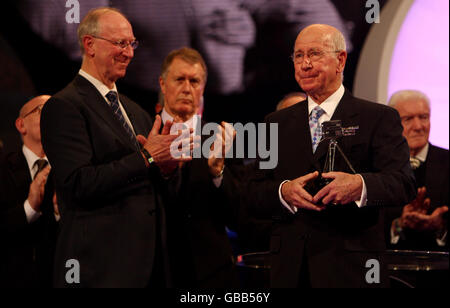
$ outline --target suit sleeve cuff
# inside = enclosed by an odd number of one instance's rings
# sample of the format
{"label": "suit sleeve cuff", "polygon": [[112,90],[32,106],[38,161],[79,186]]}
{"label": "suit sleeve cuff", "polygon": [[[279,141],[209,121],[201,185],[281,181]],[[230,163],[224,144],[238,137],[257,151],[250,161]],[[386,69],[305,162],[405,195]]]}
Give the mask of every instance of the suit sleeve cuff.
{"label": "suit sleeve cuff", "polygon": [[355,202],[358,207],[361,208],[367,205],[367,190],[364,179],[360,174],[356,174],[361,178],[363,185],[361,196],[359,200]]}
{"label": "suit sleeve cuff", "polygon": [[33,209],[30,204],[28,200],[28,198],[24,203],[24,208],[26,216],[28,223],[32,223],[36,221],[42,214],[41,212],[38,212]]}
{"label": "suit sleeve cuff", "polygon": [[283,184],[284,184],[290,181],[289,180],[285,180],[280,184],[278,192],[279,194],[279,199],[282,205],[286,208],[287,208],[290,213],[295,214],[297,213],[297,209],[296,207],[292,207],[283,199],[281,191]]}

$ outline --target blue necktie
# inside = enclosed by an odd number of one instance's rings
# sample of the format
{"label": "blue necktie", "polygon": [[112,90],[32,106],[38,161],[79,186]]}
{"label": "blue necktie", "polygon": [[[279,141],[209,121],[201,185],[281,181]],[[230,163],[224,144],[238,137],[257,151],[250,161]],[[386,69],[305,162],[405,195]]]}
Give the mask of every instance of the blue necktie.
{"label": "blue necktie", "polygon": [[121,124],[127,133],[129,137],[135,145],[139,151],[140,147],[133,132],[131,128],[126,121],[120,108],[118,100],[118,96],[116,92],[115,91],[111,91],[106,94],[106,97],[110,103],[110,106],[114,113],[114,114]]}
{"label": "blue necktie", "polygon": [[316,106],[312,111],[309,117],[309,124],[311,132],[312,143],[312,147],[313,153],[315,152],[320,141],[322,133],[321,131],[321,127],[318,122],[320,117],[325,113],[323,109],[318,106]]}

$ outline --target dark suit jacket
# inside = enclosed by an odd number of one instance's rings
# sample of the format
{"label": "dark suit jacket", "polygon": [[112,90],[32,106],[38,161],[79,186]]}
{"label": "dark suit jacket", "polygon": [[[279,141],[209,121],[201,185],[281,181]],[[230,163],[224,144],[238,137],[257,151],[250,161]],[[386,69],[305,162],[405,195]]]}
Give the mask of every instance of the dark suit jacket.
{"label": "dark suit jacket", "polygon": [[[430,198],[430,208],[428,212],[430,214],[438,207],[449,205],[449,151],[430,144],[426,160],[419,168],[414,171],[418,186],[425,186],[427,190],[426,197]],[[400,240],[397,244],[391,246],[390,248],[401,249],[426,250],[448,250],[448,240],[445,248],[437,245],[436,240],[436,234],[433,232],[419,232],[411,230],[403,230],[405,238]],[[390,209],[386,225],[387,229],[390,230],[391,224],[394,219],[402,215],[403,205]],[[390,233],[386,236],[390,237]]]}
{"label": "dark suit jacket", "polygon": [[[305,271],[309,271],[310,283],[313,287],[351,287],[370,286],[365,282],[366,268],[366,260],[377,259],[383,268],[381,252],[385,249],[383,230],[382,208],[400,202],[410,201],[415,195],[413,176],[409,164],[409,151],[406,141],[402,136],[402,128],[398,113],[392,108],[354,98],[347,90],[335,111],[331,120],[341,119],[343,127],[360,126],[355,135],[338,139],[340,146],[357,172],[363,176],[367,189],[367,206],[359,209],[355,203],[335,206],[321,212],[300,210],[294,215],[288,212],[280,202],[278,192],[279,186],[283,180],[291,180],[317,170],[322,171],[327,151],[328,142],[321,143],[313,155],[312,151],[310,131],[308,123],[308,102],[304,101],[284,110],[272,114],[265,118],[267,122],[278,123],[278,166],[274,169],[261,172],[251,180],[248,194],[252,197],[247,204],[253,207],[255,212],[263,212],[267,215],[271,215],[274,222],[271,239],[272,266],[271,273],[271,283],[273,287],[295,287],[299,285],[299,274],[302,263]],[[341,156],[336,154],[335,170],[351,173]],[[382,275],[381,284],[387,282]]]}
{"label": "dark suit jacket", "polygon": [[167,216],[170,244],[171,258],[173,266],[174,281],[178,287],[203,287],[210,288],[239,287],[238,278],[233,262],[233,255],[230,242],[227,236],[226,227],[235,228],[237,223],[238,200],[237,187],[234,177],[230,171],[230,165],[226,163],[221,187],[217,188],[214,184],[211,176],[206,158],[197,158],[185,163],[172,180],[167,198]]}
{"label": "dark suit jacket", "polygon": [[30,225],[27,220],[24,208],[24,203],[27,198],[31,182],[31,178],[29,169],[24,154],[20,151],[8,154],[0,164],[0,237],[2,245],[2,252],[0,256],[0,287],[51,287],[54,248],[56,239],[57,225],[53,213],[53,205],[52,201],[53,193],[52,185],[46,185],[44,199],[41,208],[43,215]]}
{"label": "dark suit jacket", "polygon": [[[157,187],[160,179],[157,170],[147,169],[143,159],[103,98],[93,85],[79,74],[67,87],[53,96],[46,104],[42,112],[41,124],[42,138],[44,149],[53,167],[61,214],[61,231],[58,239],[55,260],[55,287],[68,286],[65,279],[66,272],[71,268],[66,268],[66,262],[71,259],[79,261],[81,284],[71,286],[94,287],[143,287],[149,284],[156,253],[165,254],[164,213]],[[152,126],[151,119],[139,106],[123,96],[119,96],[136,133],[147,136]],[[162,251],[156,247],[158,242],[162,243]]]}

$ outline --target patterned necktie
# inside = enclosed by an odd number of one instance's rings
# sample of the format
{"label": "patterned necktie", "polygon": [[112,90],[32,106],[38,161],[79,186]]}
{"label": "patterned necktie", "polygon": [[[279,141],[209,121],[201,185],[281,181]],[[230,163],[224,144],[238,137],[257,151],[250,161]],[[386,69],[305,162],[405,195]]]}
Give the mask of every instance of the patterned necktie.
{"label": "patterned necktie", "polygon": [[114,113],[114,114],[119,121],[120,123],[127,133],[129,137],[135,145],[139,151],[140,147],[133,132],[131,128],[126,121],[120,108],[118,100],[118,96],[116,92],[115,91],[111,91],[106,94],[106,97],[110,103],[110,106]]}
{"label": "patterned necktie", "polygon": [[418,158],[414,157],[410,157],[410,164],[412,169],[415,170],[419,168],[421,164],[421,162]]}
{"label": "patterned necktie", "polygon": [[324,114],[324,110],[318,106],[316,106],[312,111],[309,117],[309,124],[311,133],[312,143],[312,147],[313,153],[315,152],[320,141],[322,132],[321,131],[321,127],[318,122],[320,117]]}
{"label": "patterned necktie", "polygon": [[48,165],[48,161],[44,159],[40,159],[36,160],[33,166],[33,169],[36,165],[38,167],[37,171],[34,176],[33,179],[34,180],[39,173]]}

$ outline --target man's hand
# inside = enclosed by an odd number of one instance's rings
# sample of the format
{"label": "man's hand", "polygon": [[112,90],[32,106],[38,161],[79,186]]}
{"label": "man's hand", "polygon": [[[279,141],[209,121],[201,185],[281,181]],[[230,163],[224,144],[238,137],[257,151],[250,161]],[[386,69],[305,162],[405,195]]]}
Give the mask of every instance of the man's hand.
{"label": "man's hand", "polygon": [[346,204],[354,201],[358,201],[361,197],[363,185],[362,179],[359,175],[340,172],[331,172],[327,173],[323,173],[321,177],[328,179],[333,179],[333,181],[321,189],[314,197],[312,203],[319,203],[321,199],[324,205],[331,203],[334,205],[341,204]]}
{"label": "man's hand", "polygon": [[411,203],[404,206],[400,220],[400,227],[402,228],[415,230],[420,231],[427,231],[432,232],[437,231],[444,227],[445,223],[444,216],[443,218],[444,213],[448,212],[448,207],[444,205],[435,209],[432,214],[428,215],[427,213],[430,207],[430,199],[426,197],[426,187],[419,187],[417,197]]}
{"label": "man's hand", "polygon": [[[178,162],[184,162],[192,160],[192,157],[188,156],[176,157],[178,158],[173,157],[171,153],[174,149],[174,141],[182,134],[170,135],[170,130],[173,123],[169,121],[166,122],[164,126],[161,134],[159,133],[162,121],[160,116],[157,115],[153,126],[147,138],[141,135],[137,135],[137,139],[142,146],[148,151],[153,158],[155,163],[160,169],[163,174],[170,174],[175,170],[178,165]],[[188,137],[188,140],[181,140],[185,143],[188,144],[191,150],[194,148],[194,141],[193,137]]]}
{"label": "man's hand", "polygon": [[316,172],[305,175],[294,180],[283,184],[281,190],[282,196],[285,201],[291,206],[316,211],[320,211],[324,209],[324,207],[314,204],[313,198],[304,188],[307,183],[313,180],[318,177],[319,174],[316,170]]}
{"label": "man's hand", "polygon": [[[231,124],[225,122],[221,122],[221,124],[218,128],[219,130],[216,134],[216,138],[215,142],[211,145],[211,149],[208,161],[209,170],[211,175],[216,176],[220,175],[221,172],[224,167],[225,157],[226,153],[230,150],[233,144],[233,141],[236,135],[236,131]],[[217,145],[216,147],[213,145]]]}
{"label": "man's hand", "polygon": [[402,223],[401,221],[402,228],[406,228],[415,230],[420,231],[424,231],[433,232],[441,230],[445,225],[444,213],[448,212],[448,206],[443,206],[435,209],[431,215],[424,214],[417,212],[410,212],[402,216]]}
{"label": "man's hand", "polygon": [[33,181],[30,186],[28,197],[28,201],[30,205],[36,212],[40,212],[41,205],[43,201],[45,191],[45,187],[50,170],[51,169],[49,165],[47,165],[42,171],[38,173]]}

